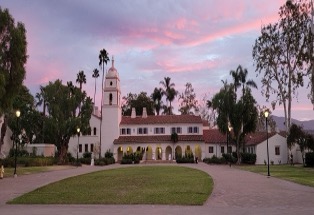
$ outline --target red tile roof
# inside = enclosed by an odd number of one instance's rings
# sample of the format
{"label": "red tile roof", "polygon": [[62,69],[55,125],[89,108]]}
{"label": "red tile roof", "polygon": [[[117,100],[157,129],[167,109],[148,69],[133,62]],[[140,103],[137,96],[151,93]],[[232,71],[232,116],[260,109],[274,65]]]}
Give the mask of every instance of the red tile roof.
{"label": "red tile roof", "polygon": [[[222,134],[218,129],[210,129],[208,130],[204,130],[203,132],[205,143],[226,143],[227,139],[226,135]],[[267,140],[267,133],[265,132],[257,132],[253,133],[247,134],[245,139],[246,145],[256,145],[266,140]],[[272,132],[268,134],[268,138],[270,138],[276,134],[277,134],[276,132]],[[279,135],[285,137],[285,132],[280,132]]]}
{"label": "red tile roof", "polygon": [[[264,132],[257,132],[249,134],[246,135],[245,140],[246,145],[256,145],[267,140],[267,135],[266,131]],[[281,135],[281,136],[285,137],[285,132],[278,132],[280,133],[274,132],[270,132],[272,133],[268,133],[268,138],[270,138],[277,134]]]}
{"label": "red tile roof", "polygon": [[[171,137],[170,135],[154,135],[152,136],[119,136],[119,138],[114,140],[114,144],[123,143],[143,143],[162,142],[172,142]],[[178,141],[201,141],[203,142],[204,140],[202,135],[178,135]]]}
{"label": "red tile roof", "polygon": [[129,116],[123,116],[121,121],[120,124],[120,125],[139,124],[165,124],[184,123],[200,123],[202,124],[203,122],[200,116],[190,115],[161,115],[157,116],[147,116],[147,118],[142,118],[142,116],[134,118],[132,118]]}
{"label": "red tile roof", "polygon": [[227,139],[226,135],[222,134],[218,129],[210,129],[208,130],[204,130],[203,133],[204,139],[206,144],[207,143],[226,143]]}

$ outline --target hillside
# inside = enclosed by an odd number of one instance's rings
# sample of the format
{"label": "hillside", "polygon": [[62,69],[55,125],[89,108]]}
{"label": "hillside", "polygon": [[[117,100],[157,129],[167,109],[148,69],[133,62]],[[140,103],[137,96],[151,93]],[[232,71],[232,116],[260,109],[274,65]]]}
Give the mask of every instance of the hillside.
{"label": "hillside", "polygon": [[[302,125],[304,130],[309,131],[312,133],[314,133],[314,120],[305,121],[301,121],[294,119],[292,119],[291,122],[297,125]],[[284,117],[272,116],[272,117],[276,123],[276,124],[280,131],[281,130],[285,130],[284,121],[285,121]]]}

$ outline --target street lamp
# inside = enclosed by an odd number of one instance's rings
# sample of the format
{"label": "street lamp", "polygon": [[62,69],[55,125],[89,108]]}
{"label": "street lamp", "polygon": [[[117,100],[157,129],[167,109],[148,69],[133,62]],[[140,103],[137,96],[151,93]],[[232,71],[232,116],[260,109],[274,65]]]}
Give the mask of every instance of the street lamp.
{"label": "street lamp", "polygon": [[229,166],[231,167],[231,161],[232,163],[231,155],[231,151],[233,150],[229,151],[229,145],[230,133],[232,129],[231,125],[229,124],[231,123],[228,123],[227,138],[227,154],[229,154],[228,158],[229,162]]}
{"label": "street lamp", "polygon": [[19,118],[21,113],[18,109],[16,112],[17,122],[17,131],[14,138],[15,146],[15,153],[14,168],[14,177],[17,177],[16,169],[17,165],[17,144],[18,144],[17,140],[19,129]]}
{"label": "street lamp", "polygon": [[264,113],[265,119],[266,117],[266,127],[267,141],[267,162],[268,172],[267,176],[269,177],[270,176],[269,163],[269,153],[268,138],[268,120],[269,112],[267,109]]}
{"label": "street lamp", "polygon": [[79,144],[80,130],[80,128],[77,128],[78,141],[77,146],[77,156],[76,163],[78,166],[78,158]]}

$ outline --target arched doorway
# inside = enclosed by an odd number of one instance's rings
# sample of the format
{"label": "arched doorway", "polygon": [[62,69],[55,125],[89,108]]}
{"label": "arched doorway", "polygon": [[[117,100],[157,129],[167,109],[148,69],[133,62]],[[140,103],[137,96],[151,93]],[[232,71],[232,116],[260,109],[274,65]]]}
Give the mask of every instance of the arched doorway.
{"label": "arched doorway", "polygon": [[162,148],[161,147],[157,147],[156,150],[155,155],[156,153],[156,160],[162,160]]}
{"label": "arched doorway", "polygon": [[177,156],[182,157],[182,148],[179,146],[178,145],[175,149],[175,158],[179,157]]}
{"label": "arched doorway", "polygon": [[146,155],[146,160],[152,160],[152,147],[151,146],[147,146],[146,149],[146,153],[145,151]]}
{"label": "arched doorway", "polygon": [[202,160],[202,150],[200,146],[201,145],[196,145],[195,148],[195,157],[198,157],[198,160]]}
{"label": "arched doorway", "polygon": [[133,150],[131,146],[128,146],[126,152],[127,155],[129,155],[133,153]]}
{"label": "arched doorway", "polygon": [[172,148],[169,146],[167,146],[166,149],[166,160],[172,160],[173,159],[172,156]]}
{"label": "arched doorway", "polygon": [[193,150],[192,152],[190,145],[187,145],[185,149],[185,155],[188,155],[193,154]]}
{"label": "arched doorway", "polygon": [[118,154],[117,159],[119,161],[121,161],[123,156],[123,148],[122,147],[118,147],[117,152],[117,156]]}

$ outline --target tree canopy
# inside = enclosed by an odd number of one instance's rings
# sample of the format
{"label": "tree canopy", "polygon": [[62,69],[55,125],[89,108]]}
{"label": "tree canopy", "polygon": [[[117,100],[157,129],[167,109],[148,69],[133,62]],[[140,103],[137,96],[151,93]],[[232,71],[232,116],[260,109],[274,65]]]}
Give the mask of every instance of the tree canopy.
{"label": "tree canopy", "polygon": [[309,44],[313,44],[313,43],[309,36],[309,20],[310,6],[308,2],[304,0],[300,0],[292,5],[284,5],[280,7],[279,12],[280,17],[278,22],[261,27],[261,34],[256,40],[253,49],[253,57],[258,75],[262,74],[262,94],[266,96],[267,102],[273,95],[272,102],[273,108],[275,108],[276,104],[283,105],[285,117],[286,132],[289,132],[291,121],[291,109],[293,96],[297,96],[296,92],[299,87],[303,85],[303,77],[308,74],[308,67],[307,63],[309,59],[309,53],[310,49]]}
{"label": "tree canopy", "polygon": [[16,25],[14,18],[10,14],[8,9],[2,9],[0,6],[0,113],[6,113],[12,109],[12,103],[15,97],[18,93],[20,89],[25,78],[25,65],[27,61],[27,49],[26,30],[23,23],[19,22],[18,21]]}
{"label": "tree canopy", "polygon": [[122,106],[122,115],[127,116],[131,116],[132,108],[135,108],[136,112],[136,115],[142,115],[143,111],[143,107],[146,107],[147,113],[147,115],[154,115],[154,103],[152,99],[148,96],[146,92],[141,92],[141,93],[137,95],[135,92],[134,94],[130,92],[125,96],[123,98],[124,103]]}

